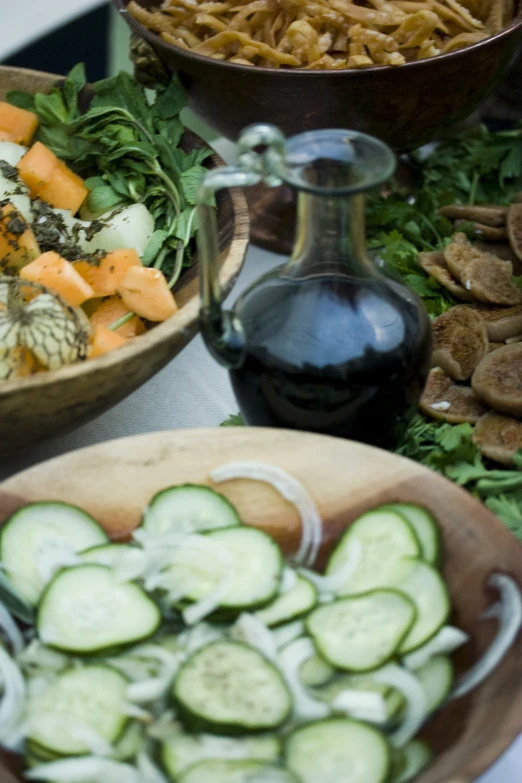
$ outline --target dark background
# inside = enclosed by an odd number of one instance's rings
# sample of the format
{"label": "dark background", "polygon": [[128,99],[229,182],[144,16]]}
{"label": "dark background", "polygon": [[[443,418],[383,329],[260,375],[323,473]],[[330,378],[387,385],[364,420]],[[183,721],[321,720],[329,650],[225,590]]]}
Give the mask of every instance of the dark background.
{"label": "dark background", "polygon": [[62,74],[67,73],[77,62],[84,62],[91,82],[106,77],[109,60],[109,25],[111,6],[107,4],[78,18],[56,31],[47,34],[41,39],[20,50],[14,55],[3,61],[3,64]]}

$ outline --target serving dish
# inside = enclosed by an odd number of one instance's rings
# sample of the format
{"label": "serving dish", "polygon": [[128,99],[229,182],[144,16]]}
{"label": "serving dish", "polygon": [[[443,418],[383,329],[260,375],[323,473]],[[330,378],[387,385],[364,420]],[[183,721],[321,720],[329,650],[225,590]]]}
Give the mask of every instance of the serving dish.
{"label": "serving dish", "polygon": [[[75,503],[93,515],[115,539],[125,538],[140,521],[142,507],[155,492],[172,483],[196,482],[209,483],[208,471],[228,461],[253,460],[269,463],[288,471],[305,485],[314,498],[323,520],[322,561],[347,525],[370,507],[392,501],[406,501],[422,504],[436,516],[442,528],[446,555],[443,571],[456,609],[453,621],[474,637],[471,652],[456,663],[465,669],[484,652],[495,632],[495,623],[479,621],[479,617],[495,597],[484,586],[492,571],[506,573],[522,585],[522,566],[518,544],[497,518],[462,490],[423,467],[402,458],[361,444],[309,434],[265,429],[224,429],[158,433],[109,442],[54,459],[18,475],[0,484],[0,522],[26,503],[52,499]],[[418,779],[418,783],[470,783],[502,753],[522,728],[520,715],[522,640],[520,634],[507,655],[489,678],[470,695],[451,704],[432,719],[426,729],[426,738],[437,754],[434,763]],[[296,510],[267,485],[239,480],[220,485],[220,490],[237,507],[246,523],[266,529],[278,540],[286,551],[293,551],[301,535]],[[7,769],[8,758],[4,756],[3,782],[10,783],[20,779]]]}
{"label": "serving dish", "polygon": [[[128,395],[169,362],[190,340],[198,330],[198,294],[197,265],[183,273],[175,295],[180,308],[173,317],[110,354],[76,365],[22,379],[7,381],[0,386],[0,455],[13,453],[53,433],[63,432],[88,420],[108,409]],[[220,239],[220,265],[222,284],[229,291],[242,266],[248,241],[248,218],[245,201],[241,193],[226,191],[218,202],[218,219]],[[0,101],[11,89],[48,92],[60,77],[40,72],[0,66]],[[194,146],[202,143],[196,136],[187,135],[188,143]],[[211,158],[212,167],[223,163],[217,155]]]}
{"label": "serving dish", "polygon": [[[126,10],[129,0],[114,0],[115,5],[134,33],[147,42],[168,70],[179,74],[187,88],[191,105],[195,112],[227,138],[235,141],[241,129],[251,124],[268,120],[279,127],[288,136],[304,131],[325,128],[348,128],[374,135],[399,151],[411,150],[433,139],[444,130],[473,112],[500,80],[515,54],[522,37],[522,16],[520,12],[505,30],[465,49],[396,67],[376,67],[336,71],[262,68],[224,62],[181,49],[166,42],[137,22]],[[140,5],[150,7],[158,4],[149,0],[139,0]]]}

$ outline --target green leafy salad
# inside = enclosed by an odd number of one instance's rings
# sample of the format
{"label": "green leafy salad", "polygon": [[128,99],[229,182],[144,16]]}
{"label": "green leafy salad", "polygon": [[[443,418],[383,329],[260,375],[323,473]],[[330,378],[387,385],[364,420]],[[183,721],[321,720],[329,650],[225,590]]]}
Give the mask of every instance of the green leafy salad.
{"label": "green leafy salad", "polygon": [[[397,275],[422,298],[430,316],[437,317],[460,302],[419,267],[418,252],[439,250],[448,244],[455,229],[452,222],[437,213],[440,207],[450,204],[509,204],[522,188],[522,122],[507,130],[493,131],[484,125],[476,126],[439,145],[435,151],[426,157],[422,151],[410,154],[404,161],[411,175],[412,183],[405,187],[395,181],[391,182],[387,194],[371,193],[367,199],[367,234],[370,248],[375,250],[391,273]],[[398,452],[450,478],[479,498],[522,540],[522,454],[515,455],[514,468],[501,468],[483,457],[472,441],[473,426],[467,423],[455,425],[426,419],[419,414],[415,417]],[[231,426],[243,424],[241,416],[233,415],[222,425]],[[458,226],[471,238],[476,238],[474,227],[470,224]]]}
{"label": "green leafy salad", "polygon": [[85,204],[89,213],[82,216],[91,219],[127,203],[143,203],[153,217],[155,229],[141,259],[144,266],[153,266],[163,272],[172,288],[183,268],[193,260],[191,242],[196,230],[195,207],[196,192],[206,170],[203,163],[212,151],[206,146],[184,149],[183,140],[185,129],[179,115],[187,103],[184,89],[176,77],[167,85],[156,83],[150,98],[141,85],[125,72],[87,86],[84,65],[80,64],[73,68],[65,80],[48,94],[11,91],[6,98],[10,103],[35,113],[39,119],[38,139],[64,161],[72,164],[75,172],[86,178],[85,184],[90,191]]}

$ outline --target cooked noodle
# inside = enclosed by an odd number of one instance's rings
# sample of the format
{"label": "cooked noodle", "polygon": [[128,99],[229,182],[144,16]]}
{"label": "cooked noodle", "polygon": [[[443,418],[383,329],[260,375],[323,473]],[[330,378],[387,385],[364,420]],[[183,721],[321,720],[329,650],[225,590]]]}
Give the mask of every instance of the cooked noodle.
{"label": "cooked noodle", "polygon": [[502,30],[513,19],[513,0],[365,0],[358,4],[349,0],[230,0],[224,2],[199,2],[195,0],[165,0],[154,9],[145,9],[132,0],[127,10],[139,22],[170,44],[216,59],[247,65],[275,68],[328,69],[363,68],[378,65],[394,66],[467,47]]}

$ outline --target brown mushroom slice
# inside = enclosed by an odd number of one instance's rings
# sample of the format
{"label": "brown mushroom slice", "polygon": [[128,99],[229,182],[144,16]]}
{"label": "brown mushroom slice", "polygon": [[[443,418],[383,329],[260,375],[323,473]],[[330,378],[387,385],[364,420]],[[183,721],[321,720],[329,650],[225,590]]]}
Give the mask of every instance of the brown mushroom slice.
{"label": "brown mushroom slice", "polygon": [[458,219],[471,222],[481,223],[492,227],[503,226],[506,221],[507,208],[502,206],[493,205],[489,206],[478,206],[453,204],[455,205],[449,205],[439,208],[438,213],[443,216],[453,220]]}
{"label": "brown mushroom slice", "polygon": [[517,450],[522,448],[522,421],[517,419],[494,412],[489,412],[480,418],[476,425],[472,440],[478,447],[483,455],[495,461],[505,465],[512,465],[513,457]]}
{"label": "brown mushroom slice", "polygon": [[490,353],[504,346],[506,344],[502,342],[489,342],[488,349],[488,353]]}
{"label": "brown mushroom slice", "polygon": [[479,258],[472,259],[463,269],[460,276],[461,282],[465,289],[470,292],[475,300],[492,304],[507,305],[514,305],[522,303],[522,290],[513,283],[512,276],[512,265],[508,262],[483,255]]}
{"label": "brown mushroom slice", "polygon": [[514,336],[507,339],[506,338],[505,344],[508,345],[514,344],[520,342],[522,342],[522,334],[520,334]]}
{"label": "brown mushroom slice", "polygon": [[470,302],[473,301],[473,297],[453,276],[450,272],[445,261],[443,253],[438,251],[424,252],[419,253],[418,260],[420,266],[456,298],[462,301]]}
{"label": "brown mushroom slice", "polygon": [[452,242],[445,247],[443,254],[448,268],[454,277],[460,280],[461,273],[470,261],[476,258],[480,258],[485,254],[472,245],[464,233],[457,233],[452,238]]}
{"label": "brown mushroom slice", "polygon": [[455,424],[467,422],[476,423],[482,415],[486,413],[487,409],[468,386],[457,385],[442,369],[437,367],[430,371],[419,405],[420,411],[429,417]]}
{"label": "brown mushroom slice", "polygon": [[470,378],[478,364],[488,351],[488,341],[486,325],[478,313],[465,305],[460,305],[450,309],[432,322],[433,345],[432,356],[432,366],[442,368],[446,374],[456,381],[463,381]]}
{"label": "brown mushroom slice", "polygon": [[507,230],[510,243],[513,250],[518,259],[522,260],[522,202],[518,203],[512,203],[508,209],[507,218]]}
{"label": "brown mushroom slice", "polygon": [[485,356],[477,367],[472,377],[472,388],[478,398],[495,410],[514,416],[522,416],[522,343],[516,343],[511,345],[507,345]]}
{"label": "brown mushroom slice", "polygon": [[522,305],[517,305],[510,307],[490,306],[483,304],[473,304],[471,306],[480,316],[485,322],[488,335],[488,339],[492,342],[504,342],[508,339],[522,332]]}
{"label": "brown mushroom slice", "polygon": [[478,240],[474,240],[472,243],[475,248],[485,253],[490,253],[498,258],[502,260],[513,262],[515,261],[520,263],[513,251],[511,247],[507,242],[501,243],[495,243]]}
{"label": "brown mushroom slice", "polygon": [[[489,240],[493,242],[501,241],[507,238],[507,231],[505,226],[495,227],[476,222],[472,222],[472,225],[476,232],[480,234],[485,240]],[[459,226],[465,221],[456,221],[454,225]]]}

